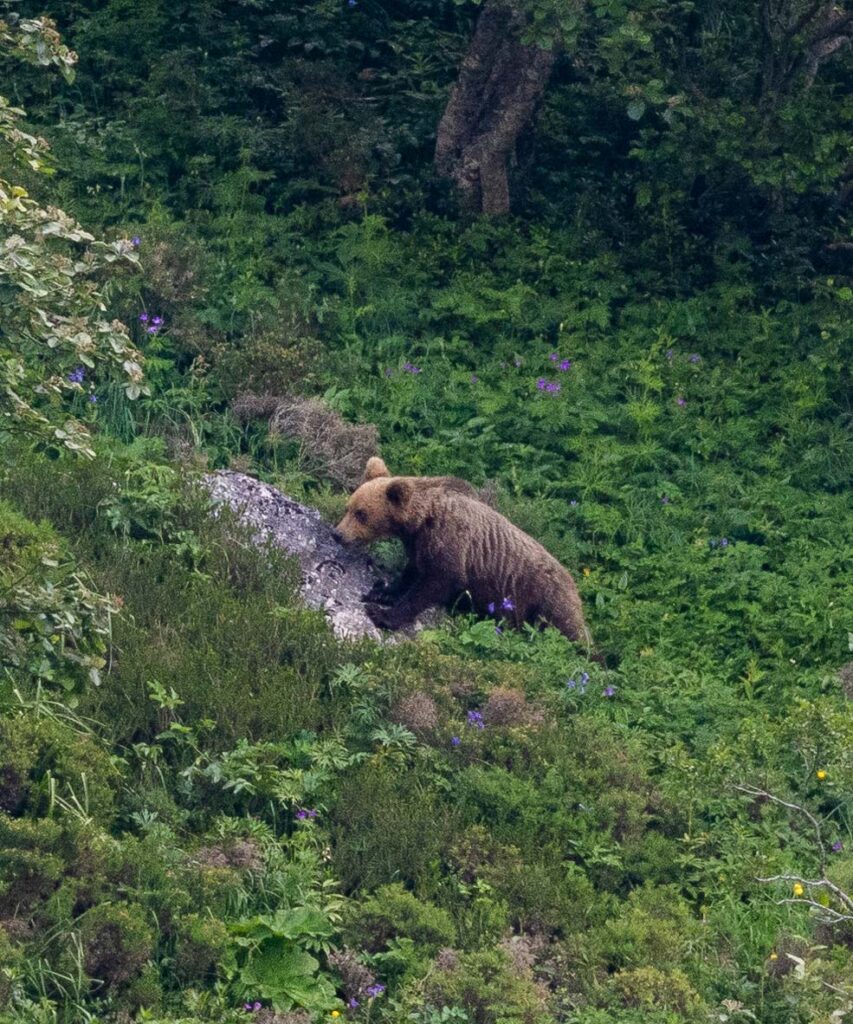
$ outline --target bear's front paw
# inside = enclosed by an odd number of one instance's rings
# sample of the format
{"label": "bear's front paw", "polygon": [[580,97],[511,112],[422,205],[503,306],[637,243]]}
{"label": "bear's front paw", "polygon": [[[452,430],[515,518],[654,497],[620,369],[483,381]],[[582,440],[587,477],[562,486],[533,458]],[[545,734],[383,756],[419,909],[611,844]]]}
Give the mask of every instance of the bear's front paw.
{"label": "bear's front paw", "polygon": [[382,580],[376,581],[368,592],[362,596],[362,601],[367,604],[384,603],[388,603],[394,595],[392,585]]}
{"label": "bear's front paw", "polygon": [[371,620],[378,628],[389,629],[397,629],[397,623],[391,615],[388,607],[380,605],[374,602],[365,602],[364,607],[366,613]]}

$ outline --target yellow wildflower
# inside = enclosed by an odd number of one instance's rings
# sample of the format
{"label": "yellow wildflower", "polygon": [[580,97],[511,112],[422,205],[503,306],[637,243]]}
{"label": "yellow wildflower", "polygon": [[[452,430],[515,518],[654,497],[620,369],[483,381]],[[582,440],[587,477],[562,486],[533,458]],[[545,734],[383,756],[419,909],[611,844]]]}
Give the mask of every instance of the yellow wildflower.
{"label": "yellow wildflower", "polygon": [[827,772],[823,769],[816,770],[816,775],[817,779],[821,781],[825,780],[827,776]]}
{"label": "yellow wildflower", "polygon": [[793,893],[795,897],[801,897],[804,893],[804,889],[803,885],[798,882],[793,884]]}

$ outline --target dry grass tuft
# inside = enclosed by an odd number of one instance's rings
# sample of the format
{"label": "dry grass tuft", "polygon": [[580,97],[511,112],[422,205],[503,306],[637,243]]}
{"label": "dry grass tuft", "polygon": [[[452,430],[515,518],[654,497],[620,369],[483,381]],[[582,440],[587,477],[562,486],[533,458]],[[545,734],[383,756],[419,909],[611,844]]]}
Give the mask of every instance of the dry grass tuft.
{"label": "dry grass tuft", "polygon": [[542,712],[529,704],[524,693],[518,690],[503,687],[499,687],[490,692],[483,711],[484,719],[488,725],[501,726],[514,726],[531,725],[539,723],[543,720]]}
{"label": "dry grass tuft", "polygon": [[378,447],[378,431],[374,425],[348,423],[320,399],[312,398],[290,397],[282,400],[270,418],[270,433],[297,440],[300,447],[300,462],[307,468],[320,471],[332,481],[347,490],[353,489],[361,482],[364,466],[369,457],[376,454]]}
{"label": "dry grass tuft", "polygon": [[418,735],[430,732],[438,727],[439,721],[438,707],[432,697],[421,691],[410,694],[404,697],[392,708],[389,716],[392,721],[403,726]]}

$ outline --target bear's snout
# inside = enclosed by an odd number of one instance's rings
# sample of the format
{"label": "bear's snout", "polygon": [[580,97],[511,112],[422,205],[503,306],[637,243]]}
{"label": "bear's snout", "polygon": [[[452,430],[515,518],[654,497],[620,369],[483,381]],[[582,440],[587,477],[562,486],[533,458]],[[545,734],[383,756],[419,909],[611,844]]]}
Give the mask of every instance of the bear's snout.
{"label": "bear's snout", "polygon": [[334,536],[336,540],[345,545],[350,545],[362,539],[359,535],[354,523],[349,515],[345,515],[343,519],[332,530]]}
{"label": "bear's snout", "polygon": [[350,543],[352,538],[347,535],[346,526],[346,520],[344,519],[331,529],[334,537],[339,543],[344,544]]}

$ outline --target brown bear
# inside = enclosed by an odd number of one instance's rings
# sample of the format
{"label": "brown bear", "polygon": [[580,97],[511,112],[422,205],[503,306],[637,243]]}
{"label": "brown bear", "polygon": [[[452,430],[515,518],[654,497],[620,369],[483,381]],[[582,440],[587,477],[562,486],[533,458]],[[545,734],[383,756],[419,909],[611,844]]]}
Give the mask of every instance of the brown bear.
{"label": "brown bear", "polygon": [[433,605],[450,606],[466,595],[475,613],[503,618],[517,627],[525,623],[552,625],[572,640],[589,646],[590,638],[584,620],[580,598],[573,577],[541,545],[479,499],[476,491],[466,482],[453,477],[391,477],[382,459],[373,457],[368,461],[363,482],[349,498],[345,515],[335,530],[344,543],[366,543],[385,538],[401,539],[408,557],[402,595],[389,608],[367,598],[366,609],[373,622],[381,628],[397,629],[412,621],[422,611]]}

